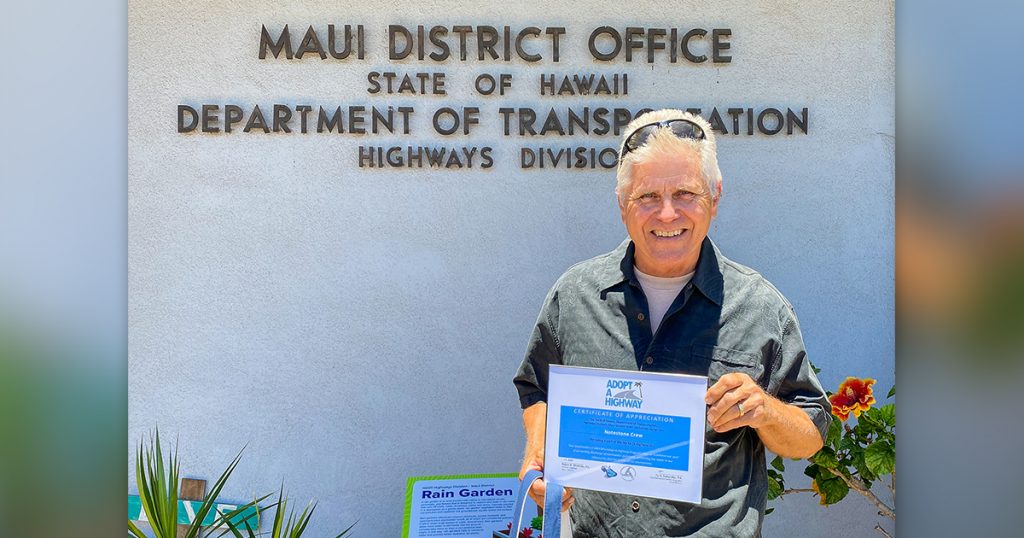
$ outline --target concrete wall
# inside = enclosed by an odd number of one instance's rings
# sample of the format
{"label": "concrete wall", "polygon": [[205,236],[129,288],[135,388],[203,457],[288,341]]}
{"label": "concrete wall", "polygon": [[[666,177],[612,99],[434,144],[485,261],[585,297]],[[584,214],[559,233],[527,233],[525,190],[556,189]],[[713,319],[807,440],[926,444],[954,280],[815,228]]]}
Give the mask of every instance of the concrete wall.
{"label": "concrete wall", "polygon": [[[609,250],[626,236],[613,199],[613,171],[520,170],[519,146],[615,146],[614,137],[504,137],[497,109],[502,106],[567,107],[585,106],[809,107],[809,134],[718,136],[725,195],[710,234],[729,257],[762,271],[797,308],[809,352],[828,388],[850,375],[874,377],[882,394],[894,383],[893,213],[894,121],[893,2],[495,2],[202,2],[178,0],[129,3],[129,445],[154,428],[179,441],[185,474],[213,480],[242,445],[249,446],[223,497],[238,500],[277,489],[282,480],[295,500],[320,499],[311,535],[340,530],[358,518],[357,537],[399,536],[407,476],[516,471],[522,448],[519,407],[511,381],[542,299],[557,276],[572,263]],[[415,106],[412,136],[176,133],[176,105],[204,103],[362,105]],[[565,26],[560,63],[387,61],[387,24]],[[589,31],[601,25],[732,29],[731,64],[595,63],[584,45]],[[366,25],[367,58],[362,61],[257,59],[260,25],[297,31],[330,23]],[[870,536],[878,515],[859,497],[824,510],[807,494],[788,496],[764,524],[768,536],[822,536],[839,527],[847,534]],[[358,169],[355,156],[358,145],[493,145],[495,164],[490,170]],[[535,87],[538,73],[630,73],[630,95],[617,98],[540,98]],[[372,96],[365,91],[368,71],[389,70],[446,72],[449,96]],[[443,105],[481,107],[481,122],[473,134],[444,137],[430,133],[430,112]],[[514,74],[515,88],[503,98],[474,95],[471,80],[483,72]],[[798,470],[790,474],[793,488],[808,485]]]}

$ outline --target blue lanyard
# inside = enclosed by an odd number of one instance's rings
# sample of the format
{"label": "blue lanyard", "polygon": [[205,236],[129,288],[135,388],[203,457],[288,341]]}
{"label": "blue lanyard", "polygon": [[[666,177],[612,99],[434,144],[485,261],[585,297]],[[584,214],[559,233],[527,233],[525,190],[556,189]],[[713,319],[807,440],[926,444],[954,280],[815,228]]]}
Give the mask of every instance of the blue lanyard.
{"label": "blue lanyard", "polygon": [[[563,492],[563,486],[547,483],[544,505],[542,531],[544,538],[560,538],[561,522],[561,503]],[[525,504],[529,499],[528,492],[534,481],[538,479],[543,480],[543,474],[537,470],[530,470],[525,474],[521,483],[517,497],[512,519],[513,525],[510,531],[510,538],[517,538],[519,531],[524,528],[524,519]]]}

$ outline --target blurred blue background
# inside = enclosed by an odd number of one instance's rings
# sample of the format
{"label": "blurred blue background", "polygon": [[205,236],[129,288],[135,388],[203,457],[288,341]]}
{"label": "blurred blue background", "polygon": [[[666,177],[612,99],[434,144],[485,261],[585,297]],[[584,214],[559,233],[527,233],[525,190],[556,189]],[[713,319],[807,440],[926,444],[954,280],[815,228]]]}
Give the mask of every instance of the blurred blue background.
{"label": "blurred blue background", "polygon": [[3,8],[7,46],[0,71],[0,89],[6,122],[0,132],[0,422],[0,536],[24,537],[119,536],[125,530],[126,390],[126,3],[101,0],[94,2],[8,2]]}
{"label": "blurred blue background", "polygon": [[[905,0],[897,4],[898,169],[897,174],[897,311],[899,414],[897,532],[909,536],[1016,535],[1019,531],[1014,508],[1024,497],[1018,485],[1024,473],[1017,462],[1023,440],[1017,393],[1024,369],[1024,218],[1024,155],[1021,146],[1024,35],[1019,30],[1024,7],[988,0],[964,3]],[[0,395],[3,438],[0,449],[0,536],[118,536],[124,527],[126,468],[126,208],[126,3],[100,0],[88,3],[58,2],[21,3],[5,7],[10,48],[3,61],[2,101],[7,111],[0,152]]]}

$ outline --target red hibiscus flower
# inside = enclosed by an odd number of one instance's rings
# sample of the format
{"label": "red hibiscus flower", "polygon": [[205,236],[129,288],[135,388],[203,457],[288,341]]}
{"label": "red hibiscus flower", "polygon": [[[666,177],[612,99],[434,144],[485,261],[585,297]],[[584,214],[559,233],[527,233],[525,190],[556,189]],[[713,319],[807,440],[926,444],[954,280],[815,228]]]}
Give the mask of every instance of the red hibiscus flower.
{"label": "red hibiscus flower", "polygon": [[832,413],[842,421],[846,421],[851,412],[857,417],[876,403],[872,387],[876,380],[868,378],[863,379],[848,377],[841,384],[837,392],[829,397],[832,408]]}

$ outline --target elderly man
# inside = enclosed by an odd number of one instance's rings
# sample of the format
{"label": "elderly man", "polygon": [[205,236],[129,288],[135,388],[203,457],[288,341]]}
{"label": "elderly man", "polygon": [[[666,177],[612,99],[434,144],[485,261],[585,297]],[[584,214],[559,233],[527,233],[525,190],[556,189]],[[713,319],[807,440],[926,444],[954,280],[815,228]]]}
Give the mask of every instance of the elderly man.
{"label": "elderly man", "polygon": [[[714,133],[705,119],[677,110],[660,110],[641,115],[628,125],[620,150],[616,194],[629,239],[611,252],[575,265],[560,277],[546,297],[524,359],[514,380],[521,400],[527,447],[520,475],[543,466],[548,366],[554,364],[705,375],[709,377],[703,496],[700,505],[588,491],[565,491],[562,507],[569,510],[573,537],[759,536],[767,497],[766,448],[783,457],[809,457],[821,447],[830,419],[830,405],[808,362],[795,313],[788,301],[756,271],[725,258],[707,235],[722,193]],[[535,481],[530,496],[540,504],[545,490],[543,481]]]}

